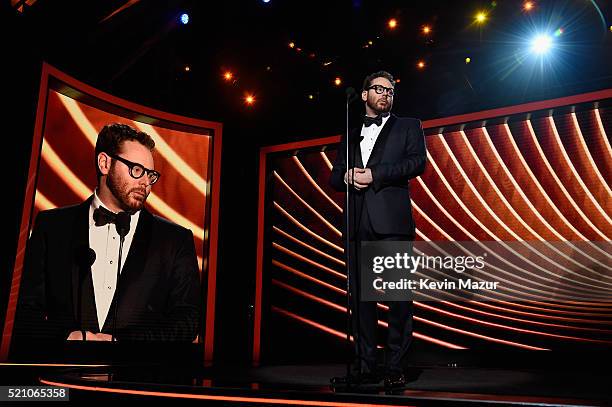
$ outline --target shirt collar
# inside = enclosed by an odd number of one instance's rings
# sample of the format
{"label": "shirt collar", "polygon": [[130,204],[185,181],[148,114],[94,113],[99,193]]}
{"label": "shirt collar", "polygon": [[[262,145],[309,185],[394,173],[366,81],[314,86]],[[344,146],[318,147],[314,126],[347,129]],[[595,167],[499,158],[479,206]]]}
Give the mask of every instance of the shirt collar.
{"label": "shirt collar", "polygon": [[[100,207],[103,207],[108,210],[112,212],[111,210],[104,205],[97,194],[97,189],[95,189],[93,194],[93,198],[90,206],[89,221],[89,227],[95,226],[95,222],[93,219],[93,214],[95,210]],[[140,210],[132,214],[131,215],[131,225],[136,225],[139,218]],[[131,228],[132,231],[135,228]]]}
{"label": "shirt collar", "polygon": [[373,130],[378,130],[383,128],[390,116],[391,115],[390,112],[385,112],[387,113],[382,113],[382,122],[380,127],[375,125],[374,125],[367,127],[366,128],[364,124],[362,124],[362,129],[366,129],[370,128]]}

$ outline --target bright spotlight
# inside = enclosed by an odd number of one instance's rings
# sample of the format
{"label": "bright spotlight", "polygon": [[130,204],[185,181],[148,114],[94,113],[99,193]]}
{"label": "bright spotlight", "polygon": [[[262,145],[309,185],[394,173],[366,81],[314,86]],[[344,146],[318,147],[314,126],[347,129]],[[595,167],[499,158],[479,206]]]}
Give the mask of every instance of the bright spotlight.
{"label": "bright spotlight", "polygon": [[532,52],[539,54],[543,54],[549,51],[552,46],[552,42],[553,42],[551,37],[547,35],[538,35],[532,40],[531,44],[531,48]]}
{"label": "bright spotlight", "polygon": [[183,13],[180,15],[180,19],[181,23],[185,25],[189,23],[189,15],[187,13]]}

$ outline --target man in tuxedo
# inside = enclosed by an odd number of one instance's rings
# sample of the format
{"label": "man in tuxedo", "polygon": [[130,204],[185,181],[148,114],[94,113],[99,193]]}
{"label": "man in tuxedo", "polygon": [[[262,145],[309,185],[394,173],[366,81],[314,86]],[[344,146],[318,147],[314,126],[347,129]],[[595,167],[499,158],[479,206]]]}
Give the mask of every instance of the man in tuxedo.
{"label": "man in tuxedo", "polygon": [[[391,74],[382,70],[367,76],[364,81],[361,98],[365,106],[365,117],[361,126],[349,132],[349,157],[348,168],[346,155],[347,139],[343,138],[333,168],[330,181],[333,188],[344,192],[349,184],[350,240],[348,251],[350,268],[349,273],[351,315],[356,357],[349,379],[360,383],[380,383],[381,375],[377,367],[377,305],[375,301],[364,301],[360,300],[359,255],[360,243],[364,241],[406,241],[410,247],[415,235],[409,189],[409,180],[423,173],[426,165],[426,152],[424,136],[420,120],[400,117],[390,114],[395,94],[395,82]],[[406,356],[412,337],[412,301],[390,301],[388,315],[388,332],[384,374],[385,386],[395,387],[404,385],[405,379],[403,374]],[[345,240],[347,230],[346,219],[343,231]]]}
{"label": "man in tuxedo", "polygon": [[[91,197],[81,204],[43,211],[38,214],[27,247],[15,326],[15,341],[55,343],[74,340],[131,342],[136,341],[193,341],[198,333],[202,303],[200,293],[198,266],[192,232],[151,213],[144,206],[153,186],[161,177],[154,167],[153,152],[155,144],[150,136],[123,124],[105,125],[98,136],[95,149],[95,163],[99,183]],[[129,231],[124,231],[120,274],[117,282],[117,266],[121,237],[117,224],[120,218],[129,220]]]}

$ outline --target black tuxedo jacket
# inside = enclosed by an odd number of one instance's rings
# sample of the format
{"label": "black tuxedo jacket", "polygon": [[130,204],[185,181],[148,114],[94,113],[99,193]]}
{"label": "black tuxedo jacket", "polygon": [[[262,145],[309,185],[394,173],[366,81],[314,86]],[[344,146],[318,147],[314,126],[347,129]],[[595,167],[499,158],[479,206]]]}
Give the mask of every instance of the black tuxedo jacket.
{"label": "black tuxedo jacket", "polygon": [[[349,167],[370,168],[372,172],[373,182],[368,188],[358,191],[351,187],[350,191],[354,196],[355,214],[366,207],[375,233],[390,235],[404,235],[415,238],[415,227],[412,215],[409,185],[408,181],[424,172],[426,164],[426,151],[424,135],[420,120],[411,118],[401,118],[391,114],[379,134],[367,163],[362,162],[360,143],[361,126],[349,132]],[[339,191],[346,191],[344,176],[346,169],[346,137],[343,136],[332,171],[330,183],[333,188]]]}
{"label": "black tuxedo jacket", "polygon": [[[119,341],[193,341],[198,332],[202,305],[197,260],[192,232],[142,209],[129,252],[123,266],[117,288],[102,332],[112,334],[115,307],[119,304],[116,328],[116,336]],[[89,247],[89,209],[93,196],[86,201],[79,205],[43,211],[38,214],[27,248],[15,324],[15,340],[26,339],[63,341],[71,331],[84,329],[95,333],[100,332],[97,317],[93,284],[90,265],[82,258]]]}

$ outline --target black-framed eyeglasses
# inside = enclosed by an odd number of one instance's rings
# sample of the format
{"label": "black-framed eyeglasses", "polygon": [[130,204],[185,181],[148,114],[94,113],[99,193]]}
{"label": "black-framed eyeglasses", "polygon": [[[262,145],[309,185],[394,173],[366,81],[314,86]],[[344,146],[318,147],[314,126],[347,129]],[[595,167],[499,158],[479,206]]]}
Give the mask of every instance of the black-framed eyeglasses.
{"label": "black-framed eyeglasses", "polygon": [[130,176],[135,179],[139,179],[143,177],[143,175],[147,174],[149,180],[149,184],[152,185],[156,183],[159,179],[161,175],[160,173],[154,170],[149,169],[145,167],[140,164],[133,162],[119,156],[106,153],[111,157],[125,164],[129,169]]}
{"label": "black-framed eyeglasses", "polygon": [[392,88],[385,87],[381,85],[373,85],[369,87],[368,86],[367,90],[373,89],[377,94],[383,94],[385,90],[389,96],[394,96],[394,89]]}

